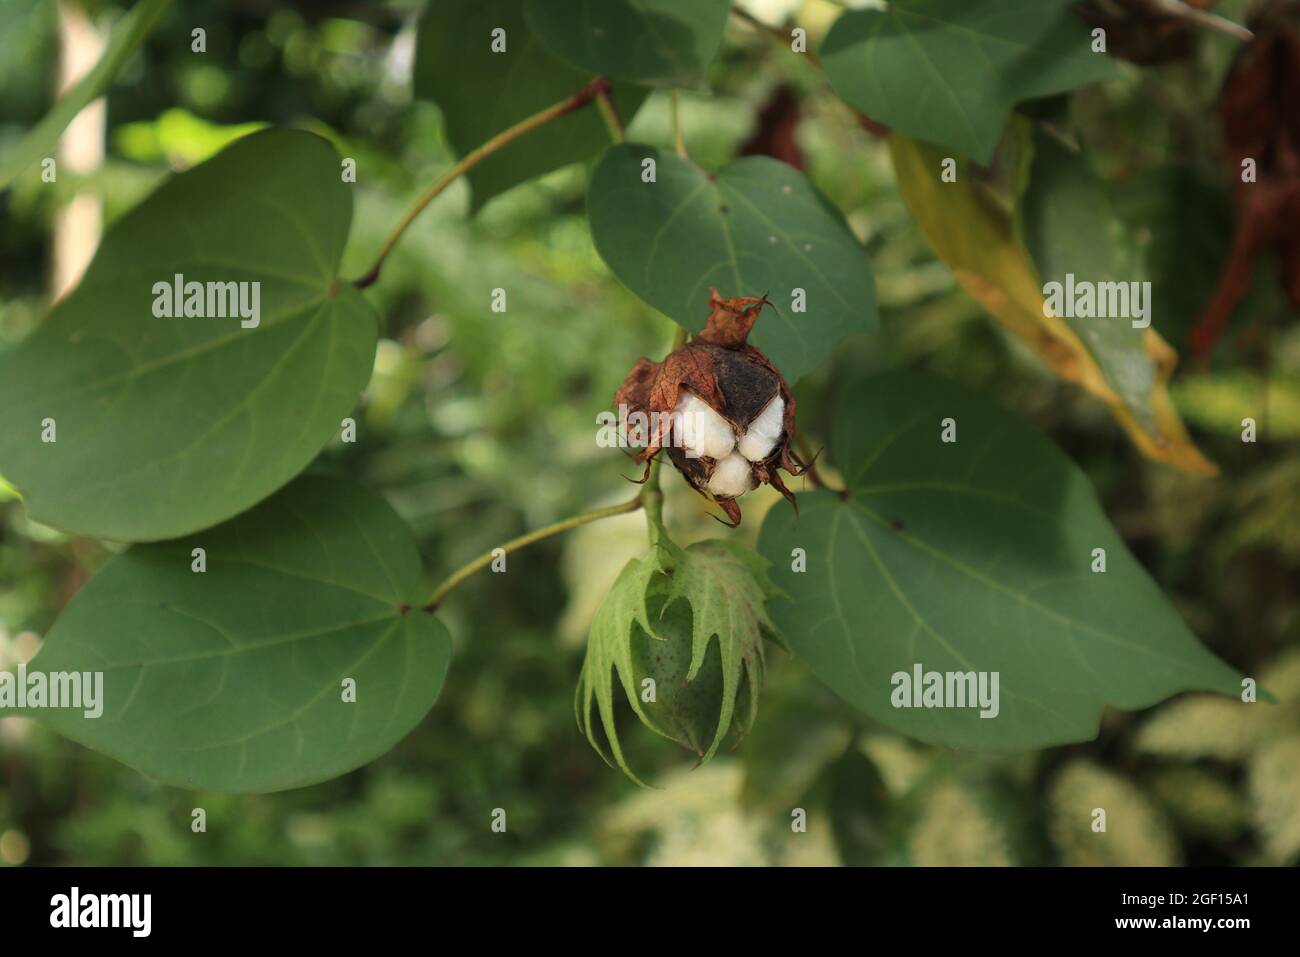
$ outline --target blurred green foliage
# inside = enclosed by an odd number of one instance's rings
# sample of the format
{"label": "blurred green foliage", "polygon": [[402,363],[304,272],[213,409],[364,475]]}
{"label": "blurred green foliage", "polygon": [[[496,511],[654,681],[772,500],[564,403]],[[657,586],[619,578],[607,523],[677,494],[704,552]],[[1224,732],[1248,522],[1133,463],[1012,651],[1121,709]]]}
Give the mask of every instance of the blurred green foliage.
{"label": "blurred green foliage", "polygon": [[[775,648],[759,722],[739,751],[692,771],[689,755],[625,719],[630,760],[664,790],[643,792],[600,762],[573,723],[572,697],[591,613],[618,569],[644,546],[644,520],[630,514],[511,555],[510,576],[477,575],[456,591],[442,609],[458,647],[442,698],[420,728],[384,758],[344,778],[297,792],[239,798],[171,790],[21,720],[0,721],[0,864],[540,864],[544,863],[1241,864],[1294,862],[1300,854],[1300,677],[1296,612],[1300,594],[1300,329],[1265,274],[1208,367],[1182,369],[1173,393],[1201,448],[1224,469],[1220,479],[1191,478],[1142,461],[1100,405],[1054,378],[990,324],[933,258],[899,200],[882,144],[862,129],[806,64],[736,23],[711,74],[712,95],[683,93],[683,125],[693,159],[708,167],[735,154],[771,91],[787,83],[803,98],[798,138],[813,180],[844,212],[871,254],[881,295],[882,333],[845,342],[827,369],[798,384],[802,425],[818,444],[825,389],[848,369],[920,366],[988,391],[1039,424],[1089,473],[1112,520],[1206,645],[1272,691],[1279,705],[1260,705],[1258,728],[1227,724],[1211,700],[1188,695],[1141,714],[1108,713],[1097,741],[1019,756],[971,755],[919,745],[859,718]],[[344,471],[384,492],[418,532],[431,583],[512,535],[628,495],[633,464],[593,443],[597,419],[637,356],[663,354],[674,327],[620,287],[595,255],[582,211],[586,170],[574,166],[503,194],[470,220],[468,190],[459,183],[418,219],[368,294],[386,321],[357,444],[328,448],[319,467]],[[452,161],[436,105],[411,100],[408,77],[418,3],[197,1],[172,14],[132,60],[109,97],[108,159],[97,172],[47,189],[28,180],[0,198],[0,349],[26,335],[46,308],[48,239],[54,213],[77,193],[99,195],[111,222],[172,170],[198,162],[255,124],[300,125],[325,134],[357,162],[356,216],[344,274],[360,274],[411,200]],[[1179,347],[1224,258],[1232,208],[1216,171],[1214,125],[1207,119],[1231,48],[1207,35],[1191,60],[1142,71],[1044,106],[1078,125],[1142,237],[1151,279],[1181,305],[1156,313],[1161,332]],[[34,526],[0,483],[0,665],[28,657],[61,608],[108,555],[108,546]],[[0,7],[0,145],[15,141],[48,107],[56,53],[52,2],[9,0]],[[670,475],[667,516],[680,543],[718,534],[701,501]],[[671,143],[668,93],[656,92],[631,123],[632,138]],[[751,540],[773,496],[759,492],[739,536]],[[1260,443],[1241,443],[1239,419],[1248,413],[1260,419]],[[192,26],[208,29],[208,54],[189,53]],[[1108,808],[1108,834],[1089,831],[1090,808]],[[834,8],[809,0],[806,22],[823,25]],[[509,287],[509,311],[490,312],[490,290]],[[807,833],[792,832],[792,807],[808,810]],[[508,811],[506,834],[489,830],[494,807]],[[207,833],[190,832],[193,808],[207,810]]]}

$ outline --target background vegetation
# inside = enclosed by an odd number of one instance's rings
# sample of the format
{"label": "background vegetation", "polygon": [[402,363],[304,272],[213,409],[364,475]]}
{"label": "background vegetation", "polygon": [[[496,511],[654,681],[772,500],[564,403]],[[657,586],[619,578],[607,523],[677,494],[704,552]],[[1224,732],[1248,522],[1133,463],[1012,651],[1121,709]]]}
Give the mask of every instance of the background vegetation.
{"label": "background vegetation", "polygon": [[[321,786],[281,794],[231,797],[172,790],[19,719],[0,722],[0,864],[439,864],[550,863],[1249,864],[1294,862],[1300,850],[1300,385],[1300,330],[1278,291],[1276,264],[1266,267],[1209,363],[1182,362],[1173,399],[1220,478],[1191,477],[1140,458],[1100,404],[1054,377],[960,292],[905,211],[881,140],[862,126],[807,63],[737,19],[703,93],[682,92],[684,135],[696,162],[711,167],[743,149],[778,94],[798,109],[793,139],[810,175],[867,245],[880,289],[882,333],[845,342],[830,370],[798,385],[803,420],[815,423],[823,390],[847,369],[922,367],[989,391],[1050,434],[1091,477],[1115,526],[1205,644],[1279,697],[1248,721],[1213,697],[1183,696],[1141,714],[1107,713],[1097,741],[1022,755],[977,755],[924,746],[859,718],[791,659],[772,653],[769,690],[754,732],[740,750],[693,771],[687,754],[630,721],[623,740],[662,791],[643,792],[601,762],[573,724],[572,697],[590,616],[621,564],[644,546],[644,520],[636,514],[596,524],[512,556],[509,576],[480,575],[456,591],[442,609],[457,646],[453,677],[420,729],[374,764]],[[386,323],[356,445],[332,447],[324,459],[385,494],[418,532],[430,582],[510,536],[627,495],[631,463],[594,443],[595,422],[636,357],[663,355],[674,325],[621,288],[594,252],[582,208],[586,170],[570,167],[505,193],[471,218],[469,187],[460,182],[418,220],[368,293]],[[254,124],[295,125],[321,132],[358,161],[355,224],[344,275],[358,275],[417,193],[453,162],[436,105],[411,99],[409,76],[418,3],[198,1],[169,16],[133,59],[108,98],[107,160],[94,173],[45,186],[26,181],[0,197],[0,350],[27,335],[48,305],[50,233],[56,212],[76,194],[99,196],[108,221],[141,200],[168,172],[199,162]],[[1216,98],[1236,42],[1201,30],[1182,57],[1034,107],[1044,115],[1068,112],[1097,155],[1139,237],[1158,300],[1154,325],[1179,349],[1218,277],[1231,235],[1231,201],[1217,159]],[[0,636],[0,665],[28,658],[59,610],[109,555],[103,546],[35,525],[0,488]],[[0,7],[0,146],[15,140],[49,108],[56,56],[55,3],[8,0]],[[669,474],[667,518],[680,543],[715,534],[705,503]],[[797,12],[814,45],[838,9],[820,1],[751,4],[770,23]],[[633,139],[671,144],[669,94],[653,93],[631,123]],[[1122,837],[1097,851],[1085,810],[1099,805]],[[763,489],[738,534],[753,537],[774,495]],[[510,311],[497,315],[477,291],[509,282]],[[809,833],[790,834],[789,807],[809,808]],[[1261,421],[1259,444],[1239,441],[1244,414]],[[193,25],[208,28],[207,56],[189,54]],[[208,810],[207,834],[190,833],[191,808]],[[495,807],[509,812],[508,833],[488,829]],[[91,3],[97,17],[119,12],[111,3]],[[1215,6],[1241,21],[1242,3]]]}

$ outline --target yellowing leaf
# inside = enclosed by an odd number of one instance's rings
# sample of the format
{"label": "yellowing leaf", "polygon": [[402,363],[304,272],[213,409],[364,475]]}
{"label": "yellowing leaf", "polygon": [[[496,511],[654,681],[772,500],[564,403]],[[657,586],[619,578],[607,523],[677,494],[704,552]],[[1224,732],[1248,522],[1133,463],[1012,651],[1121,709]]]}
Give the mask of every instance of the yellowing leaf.
{"label": "yellowing leaf", "polygon": [[939,178],[944,151],[895,133],[888,141],[900,192],[922,232],[965,292],[982,305],[992,317],[1029,346],[1058,376],[1079,386],[1105,403],[1141,452],[1149,458],[1168,463],[1191,473],[1217,474],[1217,467],[1203,456],[1193,444],[1170,399],[1167,385],[1177,361],[1177,354],[1152,328],[1145,329],[1145,355],[1132,357],[1154,366],[1153,386],[1147,397],[1150,425],[1121,396],[1083,340],[1061,318],[1045,315],[1043,289],[1029,252],[1017,239],[1011,215],[980,190],[968,165],[959,165],[955,182],[945,183]]}

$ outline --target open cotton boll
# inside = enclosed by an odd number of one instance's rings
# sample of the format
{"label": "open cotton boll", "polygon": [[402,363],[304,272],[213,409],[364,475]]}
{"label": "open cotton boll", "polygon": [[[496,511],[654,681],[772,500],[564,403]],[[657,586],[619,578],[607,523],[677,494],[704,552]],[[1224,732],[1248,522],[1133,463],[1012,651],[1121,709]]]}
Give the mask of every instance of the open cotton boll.
{"label": "open cotton boll", "polygon": [[707,484],[708,490],[716,496],[727,498],[739,497],[751,490],[754,486],[751,463],[739,453],[732,453],[717,462],[715,469]]}
{"label": "open cotton boll", "polygon": [[743,457],[752,462],[761,461],[771,454],[782,434],[784,426],[784,400],[778,393],[752,422],[744,435],[739,439],[738,450]]}
{"label": "open cotton boll", "polygon": [[690,393],[683,393],[676,406],[673,416],[673,425],[685,450],[699,456],[721,460],[732,452],[735,442],[735,434],[730,425],[706,403]]}
{"label": "open cotton boll", "polygon": [[630,412],[624,432],[634,428],[630,413],[640,413],[652,426],[650,440],[634,458],[646,468],[639,481],[649,480],[655,457],[663,451],[690,486],[722,510],[731,528],[739,526],[742,516],[739,498],[758,485],[769,485],[794,506],[796,498],[778,474],[801,475],[809,469],[790,445],[795,432],[796,401],[780,371],[760,350],[747,341],[761,310],[770,303],[766,297],[744,296],[725,298],[715,289],[710,290],[708,317],[704,330],[657,362],[639,358],[614,396],[621,422],[625,406]]}

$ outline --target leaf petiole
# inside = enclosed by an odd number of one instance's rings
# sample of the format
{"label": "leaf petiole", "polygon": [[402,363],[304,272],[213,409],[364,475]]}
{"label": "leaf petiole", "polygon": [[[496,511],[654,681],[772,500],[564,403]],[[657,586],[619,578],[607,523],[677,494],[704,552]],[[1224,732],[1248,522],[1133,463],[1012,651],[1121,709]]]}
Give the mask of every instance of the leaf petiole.
{"label": "leaf petiole", "polygon": [[441,583],[435,590],[430,600],[422,609],[428,613],[433,613],[452,589],[479,570],[490,565],[500,552],[509,553],[576,527],[609,517],[632,512],[645,506],[649,508],[647,494],[643,492],[623,503],[579,514],[518,537],[482,555],[459,569]]}
{"label": "leaf petiole", "polygon": [[611,140],[616,143],[622,143],[626,141],[625,127],[610,94],[608,84],[603,88],[597,91],[595,102],[609,133]]}
{"label": "leaf petiole", "polygon": [[[647,519],[647,531],[652,548],[668,538],[662,516],[663,494],[659,486],[660,459],[656,457],[651,462],[644,485],[638,495],[623,503],[584,513],[552,524],[514,539],[484,554],[457,570],[437,587],[428,603],[422,607],[425,612],[433,613],[451,590],[479,570],[490,565],[500,552],[509,553],[576,527],[605,518],[628,513],[644,508]],[[687,341],[687,329],[678,325],[670,352],[680,349]]]}
{"label": "leaf petiole", "polygon": [[568,98],[522,120],[493,137],[463,157],[425,191],[398,224],[385,243],[371,269],[354,283],[358,289],[366,288],[377,280],[384,261],[420,212],[453,182],[485,159],[526,134],[552,121],[577,110],[603,96],[607,99],[610,87],[604,76],[597,76],[580,90]]}
{"label": "leaf petiole", "polygon": [[674,88],[671,94],[672,122],[675,150],[678,156],[685,160],[689,160],[684,138],[680,115],[680,100],[678,90]]}

